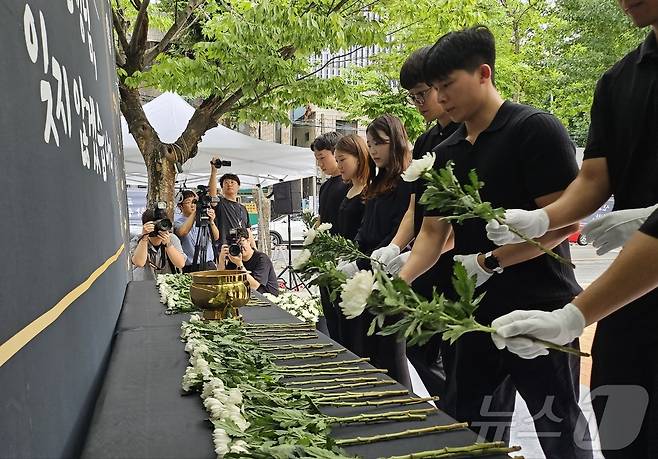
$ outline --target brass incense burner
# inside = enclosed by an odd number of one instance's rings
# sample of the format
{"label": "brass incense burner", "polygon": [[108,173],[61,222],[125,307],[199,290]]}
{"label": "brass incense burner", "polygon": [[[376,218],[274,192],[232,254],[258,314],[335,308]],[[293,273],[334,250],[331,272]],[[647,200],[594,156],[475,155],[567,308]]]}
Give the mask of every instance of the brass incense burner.
{"label": "brass incense burner", "polygon": [[245,272],[238,270],[215,270],[191,273],[192,279],[190,294],[192,303],[203,311],[203,319],[220,320],[225,318],[238,316],[237,308],[246,305],[250,298],[250,288]]}

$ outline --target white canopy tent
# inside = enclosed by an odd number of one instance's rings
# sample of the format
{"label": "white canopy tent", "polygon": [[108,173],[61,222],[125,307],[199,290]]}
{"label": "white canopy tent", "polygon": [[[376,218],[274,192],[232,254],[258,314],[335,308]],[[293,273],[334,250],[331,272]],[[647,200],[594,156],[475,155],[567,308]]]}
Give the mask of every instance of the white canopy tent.
{"label": "white canopy tent", "polygon": [[[309,149],[259,140],[219,125],[205,133],[200,142],[197,155],[182,165],[183,171],[177,177],[177,183],[187,182],[187,186],[207,183],[210,170],[210,161],[213,156],[232,161],[232,165],[223,167],[218,173],[232,172],[239,176],[243,187],[252,187],[258,184],[265,186],[281,181],[294,180],[315,175],[316,171],[314,156]],[[184,130],[195,109],[177,94],[166,92],[143,106],[145,114],[163,142],[174,142]],[[133,136],[129,133],[126,121],[122,116],[122,127],[124,155],[127,183],[131,185],[146,185],[148,181],[146,167]]]}

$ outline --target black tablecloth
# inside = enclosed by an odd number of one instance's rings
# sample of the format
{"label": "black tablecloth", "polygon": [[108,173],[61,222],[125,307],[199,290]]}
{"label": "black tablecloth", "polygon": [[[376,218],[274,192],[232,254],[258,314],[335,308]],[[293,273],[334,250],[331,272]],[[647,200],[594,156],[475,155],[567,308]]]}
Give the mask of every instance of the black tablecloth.
{"label": "black tablecloth", "polygon": [[[180,340],[180,323],[187,315],[166,316],[164,305],[159,303],[154,281],[130,282],[127,288],[122,311],[116,330],[112,353],[82,454],[86,458],[215,458],[211,435],[211,426],[198,394],[182,395],[181,380],[188,362],[188,357]],[[367,458],[376,458],[450,446],[460,446],[474,443],[477,438],[472,431],[463,430],[345,448],[348,452]],[[421,422],[404,422],[338,427],[332,432],[336,438],[352,438],[440,424],[449,424],[455,421],[440,411]],[[292,322],[297,320],[278,307],[244,307],[240,311],[246,322],[257,323],[273,323]],[[328,408],[323,412],[344,416],[366,412],[381,412],[402,409],[427,408],[426,403],[399,408],[394,405],[366,408]],[[369,390],[404,389],[400,385],[393,383]],[[356,358],[353,354],[344,351],[338,359]],[[318,342],[332,342],[321,333]],[[380,379],[389,379],[380,374]]]}

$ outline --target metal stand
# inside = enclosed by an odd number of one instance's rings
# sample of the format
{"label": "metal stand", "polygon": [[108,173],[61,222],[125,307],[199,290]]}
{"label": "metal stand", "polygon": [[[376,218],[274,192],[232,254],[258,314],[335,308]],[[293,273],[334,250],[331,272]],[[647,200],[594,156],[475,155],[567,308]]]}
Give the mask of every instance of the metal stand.
{"label": "metal stand", "polygon": [[198,210],[197,211],[195,221],[195,226],[199,228],[196,239],[193,260],[191,266],[191,271],[194,272],[207,270],[208,266],[206,258],[207,258],[207,250],[210,237],[209,218],[203,218]]}
{"label": "metal stand", "polygon": [[306,290],[310,293],[310,292],[307,286],[295,270],[292,265],[291,233],[291,224],[290,222],[291,214],[287,214],[287,225],[288,239],[287,243],[288,253],[288,265],[279,273],[277,277],[283,279],[283,275],[288,271],[288,277],[289,283],[286,284],[288,290],[299,290],[300,285]]}

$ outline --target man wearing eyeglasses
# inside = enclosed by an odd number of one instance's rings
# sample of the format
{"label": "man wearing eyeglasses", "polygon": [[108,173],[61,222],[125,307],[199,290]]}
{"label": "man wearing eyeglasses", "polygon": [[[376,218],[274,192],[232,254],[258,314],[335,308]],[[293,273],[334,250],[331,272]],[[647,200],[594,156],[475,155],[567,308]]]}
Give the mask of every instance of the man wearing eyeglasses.
{"label": "man wearing eyeglasses", "polygon": [[[193,263],[196,242],[199,236],[199,232],[200,228],[195,225],[196,210],[197,202],[197,196],[195,192],[191,190],[182,190],[181,200],[178,205],[182,215],[179,215],[175,222],[174,229],[175,234],[180,238],[182,248],[187,257],[186,263],[183,272],[191,272]],[[207,211],[210,220],[209,225],[212,240],[208,243],[205,256],[205,260],[201,259],[204,255],[200,253],[198,263],[199,264],[206,260],[206,269],[215,269],[213,246],[211,242],[219,240],[219,231],[215,223],[215,212],[211,207]]]}

